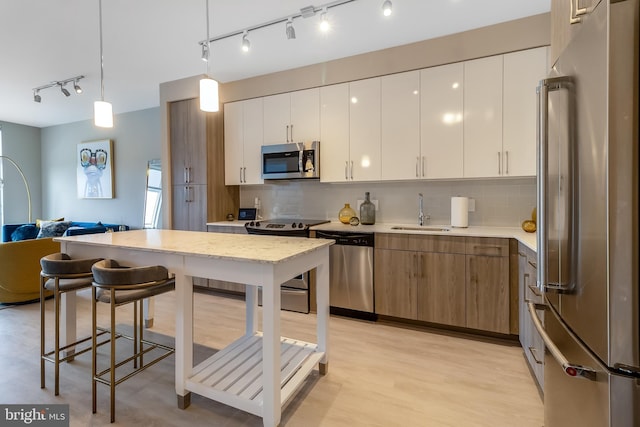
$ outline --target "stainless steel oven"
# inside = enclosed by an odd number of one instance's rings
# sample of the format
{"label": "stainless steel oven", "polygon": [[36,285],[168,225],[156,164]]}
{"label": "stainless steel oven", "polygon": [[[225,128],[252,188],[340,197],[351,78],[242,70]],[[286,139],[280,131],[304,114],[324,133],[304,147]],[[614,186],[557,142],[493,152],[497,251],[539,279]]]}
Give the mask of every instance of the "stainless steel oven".
{"label": "stainless steel oven", "polygon": [[[327,220],[282,219],[276,219],[276,220],[250,221],[245,224],[246,231],[250,234],[272,235],[283,236],[309,238],[309,227],[328,222]],[[290,279],[281,285],[281,308],[284,310],[306,313],[310,312],[309,291],[310,273],[308,271]],[[259,292],[259,305],[262,300],[260,289]]]}

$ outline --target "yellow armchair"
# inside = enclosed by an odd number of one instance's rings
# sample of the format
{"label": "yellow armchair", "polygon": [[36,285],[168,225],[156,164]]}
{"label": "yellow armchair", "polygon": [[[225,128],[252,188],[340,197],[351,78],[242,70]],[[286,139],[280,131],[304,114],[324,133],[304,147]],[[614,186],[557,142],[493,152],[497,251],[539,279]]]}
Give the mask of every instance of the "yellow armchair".
{"label": "yellow armchair", "polygon": [[10,303],[25,302],[39,299],[40,275],[41,268],[40,260],[43,256],[61,251],[59,242],[54,242],[51,237],[13,242],[0,243],[0,303]]}

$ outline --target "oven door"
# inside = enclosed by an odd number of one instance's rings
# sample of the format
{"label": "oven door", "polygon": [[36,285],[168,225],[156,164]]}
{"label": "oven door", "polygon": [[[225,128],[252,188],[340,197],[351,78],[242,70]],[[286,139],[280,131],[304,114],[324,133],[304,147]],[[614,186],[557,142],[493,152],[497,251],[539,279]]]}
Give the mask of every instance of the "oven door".
{"label": "oven door", "polygon": [[263,147],[262,154],[262,179],[275,179],[298,178],[302,177],[302,152],[298,150],[292,151],[274,151],[268,147]]}

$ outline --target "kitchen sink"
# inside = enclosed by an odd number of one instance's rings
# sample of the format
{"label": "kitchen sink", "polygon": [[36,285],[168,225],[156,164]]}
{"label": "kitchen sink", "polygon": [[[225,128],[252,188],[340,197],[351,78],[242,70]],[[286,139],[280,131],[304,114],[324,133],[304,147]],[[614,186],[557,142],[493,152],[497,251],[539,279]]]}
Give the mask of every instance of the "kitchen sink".
{"label": "kitchen sink", "polygon": [[419,231],[432,232],[445,232],[450,231],[450,227],[438,226],[392,226],[391,229],[394,230]]}

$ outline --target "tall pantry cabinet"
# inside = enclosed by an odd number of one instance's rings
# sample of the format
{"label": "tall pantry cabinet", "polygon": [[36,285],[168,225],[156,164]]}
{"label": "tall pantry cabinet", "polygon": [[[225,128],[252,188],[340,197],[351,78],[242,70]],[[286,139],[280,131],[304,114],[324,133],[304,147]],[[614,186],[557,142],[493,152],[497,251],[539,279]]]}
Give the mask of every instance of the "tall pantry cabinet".
{"label": "tall pantry cabinet", "polygon": [[198,98],[171,102],[169,107],[171,171],[171,209],[172,215],[171,228],[176,230],[207,231],[206,222],[224,220],[229,213],[237,214],[239,203],[239,186],[225,186],[223,124],[221,113],[205,113],[200,110]]}

